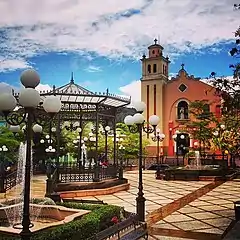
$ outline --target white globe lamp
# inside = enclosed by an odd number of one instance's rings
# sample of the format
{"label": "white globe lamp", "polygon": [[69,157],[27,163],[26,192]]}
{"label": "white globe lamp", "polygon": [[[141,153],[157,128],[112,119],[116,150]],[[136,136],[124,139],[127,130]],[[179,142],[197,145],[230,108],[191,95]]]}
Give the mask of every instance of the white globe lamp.
{"label": "white globe lamp", "polygon": [[14,126],[12,124],[9,128],[10,131],[14,133],[16,133],[20,132],[20,126],[18,125]]}
{"label": "white globe lamp", "polygon": [[134,105],[135,108],[138,113],[140,113],[144,112],[144,111],[146,108],[146,104],[143,102],[136,102]]}
{"label": "white globe lamp", "polygon": [[105,129],[106,132],[110,131],[110,126],[106,126]]}
{"label": "white globe lamp", "polygon": [[23,107],[30,108],[35,108],[39,105],[40,101],[40,95],[38,91],[32,88],[25,88],[20,92],[19,99],[19,104],[23,106]]}
{"label": "white globe lamp", "polygon": [[135,124],[142,124],[144,121],[144,116],[140,113],[136,113],[135,115],[134,113],[133,120]]}
{"label": "white globe lamp", "polygon": [[153,126],[157,126],[160,120],[160,119],[157,115],[153,115],[149,117],[149,123]]}
{"label": "white globe lamp", "polygon": [[0,111],[1,111],[5,112],[3,111],[9,112],[15,109],[15,108],[17,104],[17,102],[15,98],[12,94],[8,93],[9,94],[5,93],[2,93],[4,94],[0,94]]}
{"label": "white globe lamp", "polygon": [[41,125],[37,124],[35,124],[32,128],[35,134],[36,133],[41,133],[43,129]]}
{"label": "white globe lamp", "polygon": [[133,116],[129,115],[124,118],[124,123],[129,126],[133,125],[134,123],[134,121]]}
{"label": "white globe lamp", "polygon": [[28,69],[28,70],[23,71],[21,75],[20,80],[24,87],[27,88],[34,88],[38,86],[40,82],[40,77],[36,71],[32,69]]}
{"label": "white globe lamp", "polygon": [[52,112],[52,114],[57,113],[60,111],[61,107],[61,102],[59,98],[55,96],[50,96],[46,97],[43,103],[43,107],[46,112],[51,114]]}

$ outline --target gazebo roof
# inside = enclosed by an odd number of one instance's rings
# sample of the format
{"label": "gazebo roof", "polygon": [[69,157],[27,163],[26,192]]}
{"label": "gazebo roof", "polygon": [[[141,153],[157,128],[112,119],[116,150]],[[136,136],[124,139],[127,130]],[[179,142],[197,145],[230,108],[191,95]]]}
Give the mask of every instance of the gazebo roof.
{"label": "gazebo roof", "polygon": [[98,104],[116,108],[124,106],[130,104],[131,98],[124,97],[115,95],[114,94],[110,94],[107,88],[106,92],[100,93],[95,92],[95,93],[90,91],[75,83],[73,77],[73,73],[71,79],[69,83],[63,86],[56,88],[56,86],[53,86],[53,89],[49,91],[40,91],[40,94],[43,101],[45,97],[53,95],[59,96],[62,103],[65,104],[91,104],[96,105]]}

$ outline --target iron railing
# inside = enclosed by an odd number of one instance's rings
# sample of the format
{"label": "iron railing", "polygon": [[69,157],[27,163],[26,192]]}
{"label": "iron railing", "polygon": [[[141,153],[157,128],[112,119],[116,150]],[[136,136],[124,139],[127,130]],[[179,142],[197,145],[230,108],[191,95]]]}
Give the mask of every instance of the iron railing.
{"label": "iron railing", "polygon": [[0,176],[0,193],[4,193],[12,188],[16,186],[17,182],[17,172],[16,170],[10,173],[6,174],[5,174]]}
{"label": "iron railing", "polygon": [[98,166],[88,168],[82,167],[84,166],[79,166],[79,164],[71,164],[67,163],[69,164],[64,164],[59,166],[59,178],[60,182],[66,183],[67,182],[93,182],[97,171],[98,175],[98,179],[101,181],[102,180],[113,178],[117,178],[118,176],[118,168],[115,166],[111,165],[106,167]]}

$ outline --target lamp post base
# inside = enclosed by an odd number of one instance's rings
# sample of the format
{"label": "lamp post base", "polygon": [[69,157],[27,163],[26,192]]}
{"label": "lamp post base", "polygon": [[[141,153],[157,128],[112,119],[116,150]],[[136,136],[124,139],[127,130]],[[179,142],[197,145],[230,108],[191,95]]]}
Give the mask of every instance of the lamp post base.
{"label": "lamp post base", "polygon": [[30,230],[25,231],[27,230],[23,231],[21,233],[20,232],[21,240],[30,240],[31,238],[31,234],[32,234]]}
{"label": "lamp post base", "polygon": [[139,222],[140,221],[144,222],[145,220],[145,203],[146,199],[142,196],[138,196],[136,199],[137,209],[137,214],[139,218]]}

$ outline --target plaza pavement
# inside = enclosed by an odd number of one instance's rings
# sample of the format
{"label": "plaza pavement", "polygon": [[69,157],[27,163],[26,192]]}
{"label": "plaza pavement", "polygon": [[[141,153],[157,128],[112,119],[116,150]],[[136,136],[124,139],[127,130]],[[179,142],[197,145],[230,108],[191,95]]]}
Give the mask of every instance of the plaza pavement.
{"label": "plaza pavement", "polygon": [[[234,206],[233,202],[240,199],[240,181],[230,181],[222,184],[214,189],[203,196],[192,202],[156,223],[156,224],[152,226],[153,230],[152,232],[156,234],[162,235],[179,236],[183,235],[188,239],[221,239],[221,236],[230,224],[234,218]],[[237,238],[236,231],[234,239],[240,239],[240,235]],[[165,238],[159,237],[158,239],[163,239]]]}
{"label": "plaza pavement", "polygon": [[[182,240],[181,236],[184,236],[184,239],[217,239],[226,229],[234,217],[233,202],[240,199],[240,181],[232,181],[226,182],[209,192],[172,213],[149,227],[152,234],[148,239],[177,240]],[[204,181],[164,181],[155,179],[155,171],[147,171],[143,171],[144,193],[146,200],[146,218],[153,212],[163,207],[173,203],[177,200],[211,183]],[[106,203],[124,207],[126,211],[136,212],[136,198],[138,190],[138,171],[124,173],[124,177],[128,179],[130,184],[130,190],[118,192],[110,195],[102,195],[83,197],[80,199],[95,200],[101,200]],[[39,198],[44,197],[45,191],[45,186],[46,176],[34,176],[32,185],[32,197]],[[6,195],[1,194],[1,201],[13,198],[20,193],[15,189],[11,189]]]}

